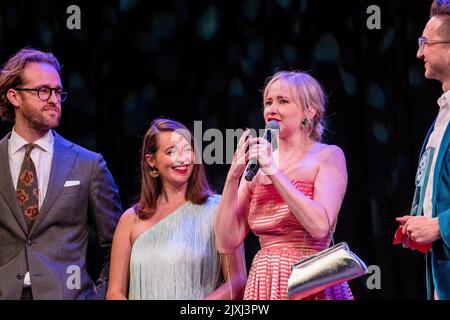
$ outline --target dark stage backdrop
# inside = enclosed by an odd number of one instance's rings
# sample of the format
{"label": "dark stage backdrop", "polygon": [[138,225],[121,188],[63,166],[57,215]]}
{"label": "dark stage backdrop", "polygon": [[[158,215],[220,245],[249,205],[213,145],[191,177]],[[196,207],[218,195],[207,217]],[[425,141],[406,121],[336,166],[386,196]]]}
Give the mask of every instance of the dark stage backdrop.
{"label": "dark stage backdrop", "polygon": [[[201,120],[203,129],[217,128],[224,132],[228,128],[263,127],[261,89],[266,78],[278,69],[294,69],[307,70],[323,83],[329,98],[326,142],[339,145],[346,154],[349,179],[347,192],[340,215],[336,236],[336,241],[347,241],[352,249],[369,265],[378,265],[381,269],[381,290],[367,290],[365,277],[349,282],[357,299],[420,299],[425,298],[423,256],[391,245],[396,226],[395,217],[409,212],[414,186],[414,179],[421,143],[438,110],[436,101],[441,94],[440,84],[424,79],[422,63],[416,59],[417,41],[428,18],[430,0],[395,0],[377,1],[287,0],[195,1],[179,0],[157,1],[121,0],[109,1],[40,1],[0,1],[0,59],[3,63],[16,50],[28,46],[51,50],[63,64],[63,81],[70,94],[63,108],[63,120],[57,131],[70,140],[104,155],[119,187],[124,207],[131,205],[139,190],[138,164],[141,140],[151,120],[159,116],[166,116],[180,121],[192,128],[195,120]],[[217,192],[221,193],[228,165],[207,165],[208,175]],[[65,10],[74,3],[81,8],[81,30],[69,30],[65,24],[70,15]],[[366,25],[368,7],[374,4],[381,8],[381,30],[369,30]],[[259,246],[256,238],[250,234],[246,242],[248,266]],[[1,123],[0,130],[2,136],[11,129],[11,124]]]}

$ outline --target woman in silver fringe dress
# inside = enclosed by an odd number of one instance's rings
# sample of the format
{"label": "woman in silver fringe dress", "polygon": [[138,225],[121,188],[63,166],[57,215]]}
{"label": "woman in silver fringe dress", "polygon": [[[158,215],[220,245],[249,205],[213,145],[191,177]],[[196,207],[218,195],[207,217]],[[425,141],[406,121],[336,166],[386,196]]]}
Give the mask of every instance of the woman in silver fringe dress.
{"label": "woman in silver fringe dress", "polygon": [[195,150],[193,137],[185,126],[175,121],[167,119],[155,119],[144,137],[141,162],[141,192],[138,202],[124,213],[115,232],[112,249],[109,286],[107,299],[159,300],[238,299],[242,298],[246,280],[246,270],[242,246],[229,255],[221,256],[216,250],[213,224],[220,196],[213,194],[206,179],[204,169],[198,157],[198,150]]}

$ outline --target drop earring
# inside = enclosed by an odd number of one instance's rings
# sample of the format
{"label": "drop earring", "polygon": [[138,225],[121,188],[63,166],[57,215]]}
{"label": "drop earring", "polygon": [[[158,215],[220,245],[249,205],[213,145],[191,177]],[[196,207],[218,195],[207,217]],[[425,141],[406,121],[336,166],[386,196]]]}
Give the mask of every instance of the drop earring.
{"label": "drop earring", "polygon": [[303,130],[306,129],[309,124],[309,120],[306,118],[304,119],[303,119],[301,123],[301,127]]}
{"label": "drop earring", "polygon": [[151,177],[156,178],[159,176],[159,172],[157,168],[155,167],[151,167],[151,169],[149,173]]}

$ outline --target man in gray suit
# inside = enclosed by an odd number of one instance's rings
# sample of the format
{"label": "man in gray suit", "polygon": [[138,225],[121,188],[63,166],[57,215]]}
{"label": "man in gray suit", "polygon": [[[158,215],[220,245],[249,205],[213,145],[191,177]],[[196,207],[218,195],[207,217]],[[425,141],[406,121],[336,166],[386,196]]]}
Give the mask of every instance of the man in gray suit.
{"label": "man in gray suit", "polygon": [[[19,51],[6,62],[0,73],[0,115],[2,119],[14,122],[14,129],[0,141],[0,299],[104,299],[107,288],[109,268],[109,255],[113,234],[122,211],[116,185],[101,155],[87,150],[66,140],[52,130],[60,124],[61,106],[67,95],[62,86],[60,76],[60,64],[53,54],[27,48]],[[99,247],[104,254],[103,267],[98,278],[93,280],[87,271],[87,249],[91,229],[96,232]]]}

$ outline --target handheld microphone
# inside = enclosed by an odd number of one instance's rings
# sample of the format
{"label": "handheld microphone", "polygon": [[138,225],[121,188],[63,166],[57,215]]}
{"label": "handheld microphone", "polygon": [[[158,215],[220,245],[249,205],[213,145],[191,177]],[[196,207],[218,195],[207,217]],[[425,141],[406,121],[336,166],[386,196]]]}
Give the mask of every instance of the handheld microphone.
{"label": "handheld microphone", "polygon": [[[276,141],[277,140],[273,141],[273,136],[276,134],[271,130],[279,130],[280,126],[278,122],[274,120],[270,120],[267,124],[265,128],[266,130],[264,136],[265,139],[270,143],[276,145]],[[257,160],[253,158],[251,158],[246,169],[245,175],[245,179],[248,181],[252,181],[252,180],[258,171],[259,169],[259,164]]]}

